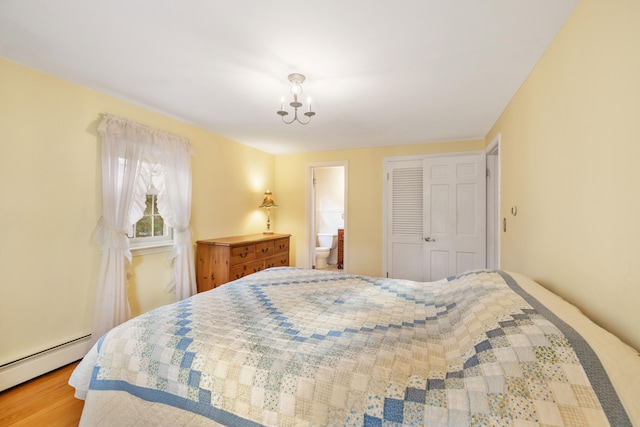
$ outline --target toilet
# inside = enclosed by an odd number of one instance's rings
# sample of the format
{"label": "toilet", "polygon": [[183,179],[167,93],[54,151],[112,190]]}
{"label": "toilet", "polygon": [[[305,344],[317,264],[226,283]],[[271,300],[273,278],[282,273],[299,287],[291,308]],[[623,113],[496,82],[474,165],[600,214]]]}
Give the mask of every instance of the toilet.
{"label": "toilet", "polygon": [[318,245],[315,250],[316,263],[315,264],[316,269],[324,269],[330,264],[337,264],[337,234],[318,233],[317,240]]}

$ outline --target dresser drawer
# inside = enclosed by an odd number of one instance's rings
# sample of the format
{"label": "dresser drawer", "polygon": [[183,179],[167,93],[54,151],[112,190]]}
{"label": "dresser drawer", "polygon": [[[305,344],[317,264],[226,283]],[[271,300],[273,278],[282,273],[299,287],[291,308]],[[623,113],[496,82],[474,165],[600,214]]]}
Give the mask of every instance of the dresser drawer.
{"label": "dresser drawer", "polygon": [[244,264],[231,267],[229,277],[230,280],[235,280],[243,277],[247,275],[255,273],[264,269],[264,260],[256,260]]}
{"label": "dresser drawer", "polygon": [[289,253],[289,244],[290,240],[289,237],[285,237],[287,238],[282,238],[274,240],[274,247],[275,253]]}
{"label": "dresser drawer", "polygon": [[280,267],[289,265],[289,254],[287,253],[283,253],[267,259],[265,262],[266,262],[265,268]]}
{"label": "dresser drawer", "polygon": [[256,248],[254,244],[249,245],[237,246],[231,248],[230,267],[248,262],[256,259],[256,254],[255,252]]}
{"label": "dresser drawer", "polygon": [[255,251],[256,256],[255,257],[256,259],[260,259],[269,257],[274,255],[274,242],[272,241],[267,241],[269,242],[258,243],[256,244]]}

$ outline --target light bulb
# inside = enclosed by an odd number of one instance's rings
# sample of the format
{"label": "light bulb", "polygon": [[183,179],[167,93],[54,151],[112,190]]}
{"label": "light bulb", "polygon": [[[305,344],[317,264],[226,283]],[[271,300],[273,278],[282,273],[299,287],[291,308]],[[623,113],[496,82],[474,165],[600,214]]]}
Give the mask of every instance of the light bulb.
{"label": "light bulb", "polygon": [[302,88],[300,84],[295,83],[292,85],[291,92],[295,97],[300,96],[302,92]]}

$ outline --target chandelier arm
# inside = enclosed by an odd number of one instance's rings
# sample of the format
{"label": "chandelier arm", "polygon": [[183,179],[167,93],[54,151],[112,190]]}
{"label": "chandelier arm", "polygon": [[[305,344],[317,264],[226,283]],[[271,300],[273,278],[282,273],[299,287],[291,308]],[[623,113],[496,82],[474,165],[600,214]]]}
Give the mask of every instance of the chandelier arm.
{"label": "chandelier arm", "polygon": [[303,125],[306,125],[310,123],[311,119],[312,116],[307,115],[308,119],[306,122],[301,121],[298,115],[298,110],[296,107],[294,110],[294,116],[293,116],[291,121],[286,121],[285,118],[285,114],[281,114],[281,116],[283,123],[287,124],[291,124],[297,121],[299,123]]}
{"label": "chandelier arm", "polygon": [[300,124],[305,125],[309,124],[311,120],[311,117],[309,117],[309,118],[306,122],[302,122],[298,116],[296,110],[295,118]]}
{"label": "chandelier arm", "polygon": [[291,121],[286,121],[284,117],[284,115],[281,116],[283,123],[287,124],[291,124],[295,122],[297,118],[298,117],[293,117]]}

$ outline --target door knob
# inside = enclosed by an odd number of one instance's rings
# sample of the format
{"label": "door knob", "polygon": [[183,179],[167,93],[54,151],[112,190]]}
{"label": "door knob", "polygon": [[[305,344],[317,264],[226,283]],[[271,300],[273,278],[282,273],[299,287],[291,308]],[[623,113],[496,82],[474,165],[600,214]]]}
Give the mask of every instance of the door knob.
{"label": "door knob", "polygon": [[437,240],[430,238],[432,237],[426,237],[423,239],[427,242],[434,242]]}

